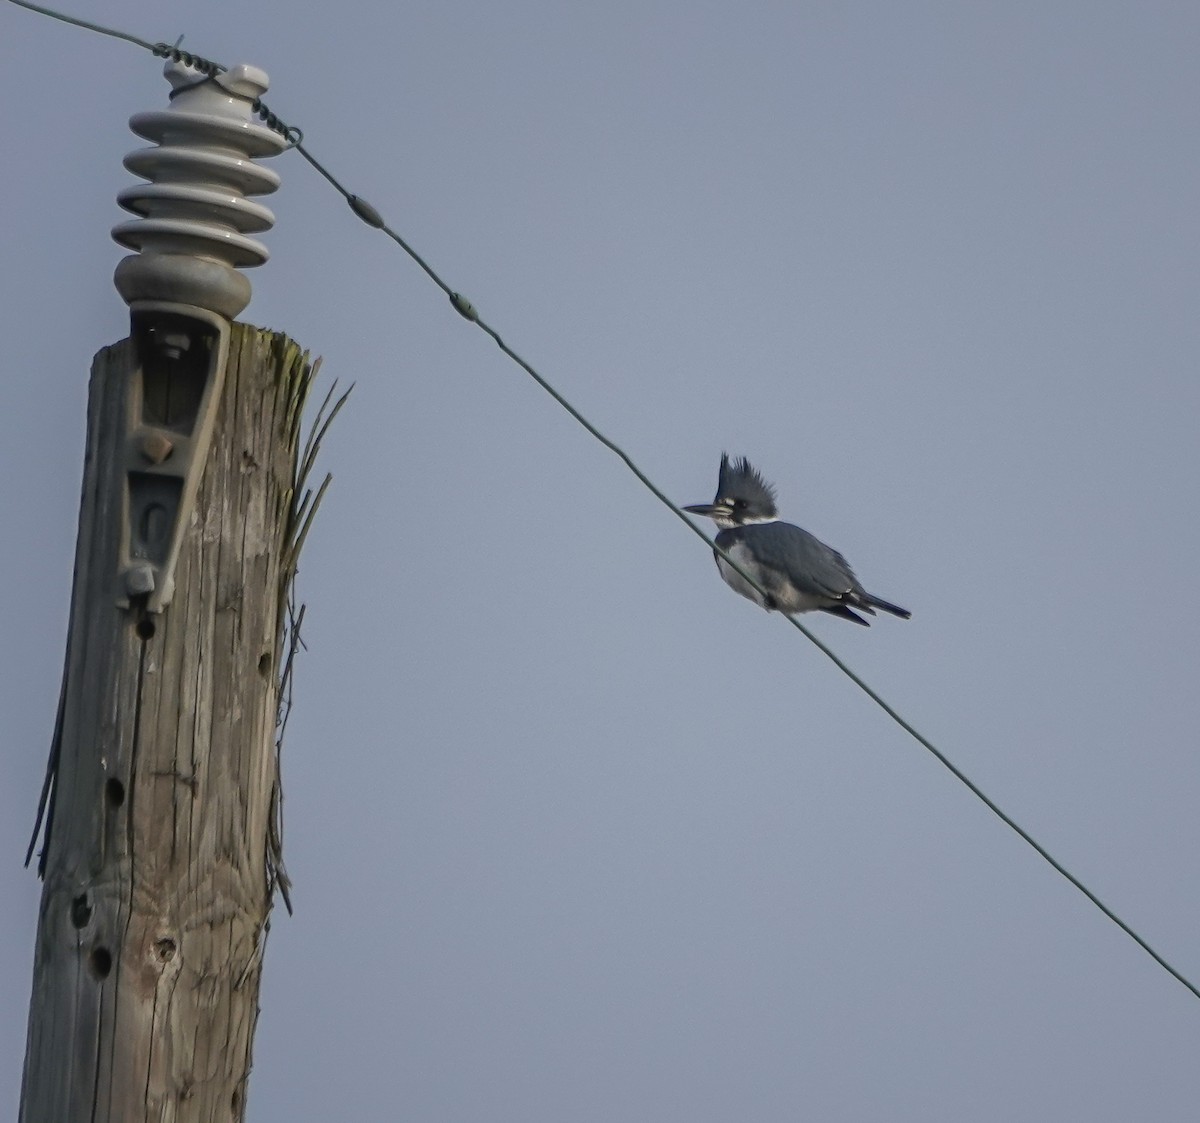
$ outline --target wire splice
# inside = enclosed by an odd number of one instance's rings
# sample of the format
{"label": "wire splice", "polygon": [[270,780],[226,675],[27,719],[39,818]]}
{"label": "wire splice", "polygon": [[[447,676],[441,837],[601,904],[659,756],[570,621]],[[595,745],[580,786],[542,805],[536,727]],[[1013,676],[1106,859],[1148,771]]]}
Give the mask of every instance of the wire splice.
{"label": "wire splice", "polygon": [[365,223],[377,229],[383,229],[386,225],[385,221],[377,209],[367,201],[358,195],[348,194],[346,199],[353,212]]}

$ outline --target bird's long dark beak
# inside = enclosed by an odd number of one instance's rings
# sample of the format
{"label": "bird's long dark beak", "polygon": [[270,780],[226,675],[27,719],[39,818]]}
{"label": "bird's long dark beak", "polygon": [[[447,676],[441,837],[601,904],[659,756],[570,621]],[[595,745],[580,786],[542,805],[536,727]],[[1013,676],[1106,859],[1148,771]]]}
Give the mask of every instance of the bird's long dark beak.
{"label": "bird's long dark beak", "polygon": [[700,504],[696,505],[683,506],[682,510],[706,517],[712,517],[725,509],[721,505],[713,504]]}

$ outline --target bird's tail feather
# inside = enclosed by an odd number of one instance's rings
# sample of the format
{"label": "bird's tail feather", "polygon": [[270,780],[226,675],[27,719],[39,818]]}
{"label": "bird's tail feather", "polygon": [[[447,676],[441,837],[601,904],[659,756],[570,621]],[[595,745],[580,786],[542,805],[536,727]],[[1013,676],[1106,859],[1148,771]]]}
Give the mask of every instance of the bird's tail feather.
{"label": "bird's tail feather", "polygon": [[907,610],[871,594],[867,594],[865,600],[872,606],[896,616],[905,619],[911,618],[911,612]]}
{"label": "bird's tail feather", "polygon": [[[840,604],[832,606],[824,606],[821,611],[850,620],[861,625],[869,627],[869,621],[860,616],[844,604]],[[857,607],[873,615],[872,610],[864,605],[858,605]]]}

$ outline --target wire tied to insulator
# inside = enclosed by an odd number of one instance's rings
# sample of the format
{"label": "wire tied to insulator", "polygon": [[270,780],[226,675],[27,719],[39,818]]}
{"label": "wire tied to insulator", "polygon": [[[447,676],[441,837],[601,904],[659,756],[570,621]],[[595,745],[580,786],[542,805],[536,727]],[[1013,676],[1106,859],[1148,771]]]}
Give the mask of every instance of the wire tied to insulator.
{"label": "wire tied to insulator", "polygon": [[[227,71],[226,67],[216,61],[194,54],[175,45],[159,42],[152,47],[153,55],[182,63],[204,75],[194,83],[173,89],[168,95],[171,100],[191,89],[213,80]],[[297,127],[289,126],[259,98],[245,98],[250,102],[253,112],[271,129],[285,138],[290,148],[295,148],[303,142],[303,132]],[[245,97],[236,91],[229,89],[225,91],[233,96]]]}
{"label": "wire tied to insulator", "polygon": [[226,69],[221,64],[201,56],[195,55],[175,45],[159,42],[152,47],[152,53],[158,57],[169,58],[176,62],[180,62],[210,77],[214,77]]}

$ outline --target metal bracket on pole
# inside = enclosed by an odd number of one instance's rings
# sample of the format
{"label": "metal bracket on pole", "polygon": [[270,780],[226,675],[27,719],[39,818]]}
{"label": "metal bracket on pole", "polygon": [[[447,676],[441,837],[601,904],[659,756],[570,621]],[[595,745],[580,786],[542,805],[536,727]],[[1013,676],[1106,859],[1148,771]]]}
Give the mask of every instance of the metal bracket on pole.
{"label": "metal bracket on pole", "polygon": [[158,613],[173,597],[175,564],[208,452],[228,354],[229,321],[196,307],[183,316],[178,305],[142,302],[130,313],[136,360],[126,395],[126,454],[124,460],[125,491],[121,507],[124,526],[118,603],[127,608],[132,598],[145,597],[147,610]]}
{"label": "metal bracket on pole", "polygon": [[267,74],[244,64],[211,77],[180,62],[168,61],[163,72],[172,86],[170,109],[132,116],[129,127],[138,135],[158,144],[127,155],[124,166],[148,181],[123,190],[118,197],[119,204],[140,217],[112,229],[117,243],[140,252],[119,262],[113,281],[130,308],[135,358],[130,370],[124,415],[126,452],[119,482],[123,523],[115,600],[124,608],[136,603],[151,612],[162,612],[174,593],[174,569],[207,458],[224,380],[230,324],[250,300],[251,286],[239,269],[265,263],[267,248],[247,234],[263,232],[275,223],[271,210],[245,197],[275,191],[280,178],[251,158],[275,155],[287,146],[286,138],[252,120],[256,101],[267,88]]}

